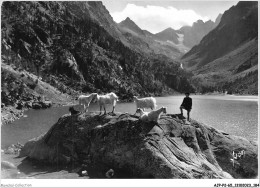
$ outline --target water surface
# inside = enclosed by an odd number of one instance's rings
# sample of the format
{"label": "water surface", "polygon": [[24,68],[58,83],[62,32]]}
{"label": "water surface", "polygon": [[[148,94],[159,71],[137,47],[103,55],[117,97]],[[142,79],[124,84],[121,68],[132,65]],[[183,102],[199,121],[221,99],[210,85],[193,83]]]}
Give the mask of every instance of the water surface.
{"label": "water surface", "polygon": [[[234,135],[242,136],[250,140],[257,141],[258,129],[258,96],[235,96],[195,95],[192,96],[193,102],[193,107],[191,113],[191,118],[192,118],[203,123],[214,127],[219,130],[221,130]],[[25,113],[26,117],[20,119],[12,123],[1,127],[1,147],[5,148],[10,145],[19,142],[23,144],[30,139],[38,136],[44,133],[63,115],[69,113],[68,108],[70,106],[62,106],[64,107],[53,108],[42,110],[30,110]],[[184,96],[171,96],[167,97],[156,97],[158,107],[165,106],[168,113],[180,113],[179,108]],[[115,111],[122,112],[134,113],[136,109],[135,103],[118,103]],[[95,104],[91,104],[89,111],[98,111],[99,107]],[[79,110],[83,110],[83,106],[78,106],[74,107]],[[112,106],[109,106],[108,111],[112,110]],[[184,114],[186,117],[186,112],[184,109]]]}

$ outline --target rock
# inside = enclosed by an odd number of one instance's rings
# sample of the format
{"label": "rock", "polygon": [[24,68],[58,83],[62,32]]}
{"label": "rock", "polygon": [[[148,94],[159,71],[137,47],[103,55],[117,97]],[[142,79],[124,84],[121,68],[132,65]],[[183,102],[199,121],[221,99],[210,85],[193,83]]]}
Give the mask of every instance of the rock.
{"label": "rock", "polygon": [[115,170],[111,169],[107,171],[105,175],[106,175],[107,178],[112,178],[114,175],[114,171]]}
{"label": "rock", "polygon": [[[85,161],[89,161],[86,170],[90,173],[89,168],[98,170],[104,179],[107,175],[107,169],[112,169],[117,174],[109,173],[108,177],[118,177],[123,173],[125,178],[253,178],[257,176],[258,170],[258,164],[257,159],[258,153],[256,144],[240,137],[224,134],[210,126],[205,125],[191,119],[190,125],[185,125],[178,115],[162,115],[158,123],[154,122],[142,122],[135,116],[128,114],[117,114],[116,116],[104,115],[100,116],[93,113],[83,113],[75,116],[65,115],[60,118],[57,123],[52,126],[48,132],[38,137],[27,142],[20,152],[20,157],[27,156],[31,158],[52,164],[58,162],[65,166],[73,161],[75,161],[81,164]],[[233,156],[233,151],[238,152],[242,150],[247,154],[236,161],[238,165],[234,168],[231,160]]]}
{"label": "rock", "polygon": [[20,152],[23,146],[23,145],[18,142],[18,143],[14,145],[15,144],[13,144],[6,149],[4,153],[7,154],[20,155]]}
{"label": "rock", "polygon": [[6,149],[4,153],[7,154],[15,154],[15,150],[12,148],[8,148],[7,151]]}
{"label": "rock", "polygon": [[24,102],[19,102],[18,101],[17,106],[16,108],[20,110],[21,109],[23,108],[24,104]]}
{"label": "rock", "polygon": [[50,101],[45,101],[41,102],[42,107],[44,108],[48,108],[52,106],[52,102]]}
{"label": "rock", "polygon": [[40,101],[38,102],[33,102],[32,104],[32,108],[35,109],[48,108],[52,106],[52,102],[50,101]]}
{"label": "rock", "polygon": [[85,170],[84,171],[83,170],[81,174],[83,175],[81,176],[88,176],[88,172]]}
{"label": "rock", "polygon": [[41,109],[42,107],[42,105],[41,104],[37,102],[33,102],[32,104],[32,108],[35,109]]}
{"label": "rock", "polygon": [[29,102],[26,102],[25,106],[28,108],[32,108],[33,107],[32,102],[28,101]]}
{"label": "rock", "polygon": [[6,161],[2,161],[1,164],[1,168],[4,169],[16,169],[16,166],[10,162]]}

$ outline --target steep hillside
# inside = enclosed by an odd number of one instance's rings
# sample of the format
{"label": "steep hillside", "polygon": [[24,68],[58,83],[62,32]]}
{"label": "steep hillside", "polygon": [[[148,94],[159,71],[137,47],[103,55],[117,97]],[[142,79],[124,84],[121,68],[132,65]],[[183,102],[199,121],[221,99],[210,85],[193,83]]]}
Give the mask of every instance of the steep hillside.
{"label": "steep hillside", "polygon": [[[34,108],[35,109],[46,108],[50,107],[64,104],[73,103],[74,101],[72,96],[79,94],[72,89],[67,87],[65,87],[60,81],[56,81],[58,85],[58,89],[54,87],[47,83],[37,79],[37,76],[25,70],[22,70],[13,64],[9,65],[6,64],[6,58],[5,61],[2,60],[1,65],[1,125],[9,123],[15,120],[20,118],[23,114],[24,109]],[[63,93],[60,91],[65,91],[71,95],[68,95]]]}
{"label": "steep hillside", "polygon": [[200,91],[204,92],[216,90],[222,91],[223,90],[228,90],[232,93],[238,93],[257,94],[258,92],[257,86],[258,80],[257,81],[258,69],[258,36],[258,8],[257,6],[258,2],[239,2],[237,5],[232,7],[224,13],[218,26],[202,39],[199,45],[195,46],[186,54],[182,58],[184,67],[187,69],[192,71],[195,76],[193,81],[199,90]]}
{"label": "steep hillside", "polygon": [[197,70],[193,70],[193,84],[195,85],[199,92],[210,92],[217,91],[221,92],[228,91],[228,93],[245,94],[258,94],[258,40],[253,39],[231,52],[222,57],[217,59]]}
{"label": "steep hillside", "polygon": [[[39,2],[31,1],[29,2],[4,2],[2,5],[2,18],[1,22],[2,30],[2,61],[8,65],[14,65],[21,69],[42,77],[42,81],[46,82],[57,88],[60,86],[56,81],[73,90],[87,93],[92,92],[109,92],[113,91],[117,93],[121,100],[131,99],[133,95],[160,95],[166,92],[182,92],[193,89],[188,80],[187,73],[179,68],[179,64],[166,56],[149,51],[142,50],[142,46],[137,48],[119,28],[101,2]],[[130,39],[136,39],[129,35]],[[61,92],[68,92],[66,89]],[[173,76],[176,79],[172,81]]]}
{"label": "steep hillside", "polygon": [[257,37],[258,31],[258,25],[257,2],[240,2],[235,6],[231,7],[228,11],[226,11],[222,17],[221,21],[218,26],[202,39],[199,45],[196,46],[183,56],[182,59],[193,63],[187,63],[187,67],[200,67],[222,56],[235,49],[245,42]]}

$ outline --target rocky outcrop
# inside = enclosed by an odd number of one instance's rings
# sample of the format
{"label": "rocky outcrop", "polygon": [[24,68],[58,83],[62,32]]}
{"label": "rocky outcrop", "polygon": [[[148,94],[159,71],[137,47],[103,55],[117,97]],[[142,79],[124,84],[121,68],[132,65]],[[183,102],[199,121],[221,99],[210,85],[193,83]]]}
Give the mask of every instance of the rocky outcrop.
{"label": "rocky outcrop", "polygon": [[32,103],[32,108],[35,109],[50,108],[52,106],[52,102],[50,101],[38,101],[40,102],[36,102]]}
{"label": "rocky outcrop", "polygon": [[[93,113],[85,113],[77,115],[65,115],[58,120],[47,133],[40,136],[27,142],[20,152],[20,157],[28,156],[30,158],[57,165],[74,164],[78,163],[86,168],[90,177],[94,168],[96,173],[95,177],[101,178],[105,178],[108,171],[112,169],[114,173],[114,178],[214,178],[252,178],[256,176],[258,171],[257,156],[257,145],[243,138],[227,134],[193,120],[190,124],[186,124],[181,115],[167,115],[161,116],[159,122],[143,122],[139,120],[137,116],[126,114],[106,115],[100,116]],[[239,152],[243,150],[245,154],[241,159],[233,160],[233,152]]]}

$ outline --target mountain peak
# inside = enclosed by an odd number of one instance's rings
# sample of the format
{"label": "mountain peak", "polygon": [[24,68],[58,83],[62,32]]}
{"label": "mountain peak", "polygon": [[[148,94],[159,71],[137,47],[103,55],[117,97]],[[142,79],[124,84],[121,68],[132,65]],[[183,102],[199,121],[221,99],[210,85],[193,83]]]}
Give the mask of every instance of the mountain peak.
{"label": "mountain peak", "polygon": [[121,28],[124,28],[134,32],[137,34],[139,34],[144,35],[143,30],[133,21],[128,17],[124,20],[122,21],[118,24]]}
{"label": "mountain peak", "polygon": [[128,16],[127,18],[119,23],[120,25],[125,24],[134,24],[137,25],[133,22],[135,21],[132,21]]}
{"label": "mountain peak", "polygon": [[209,20],[204,23],[208,24],[213,24],[215,23],[211,20]]}
{"label": "mountain peak", "polygon": [[179,42],[178,39],[178,35],[176,34],[176,30],[174,30],[174,29],[170,27],[160,32],[155,34],[156,38],[162,41],[171,41],[175,43],[176,44],[180,43]]}
{"label": "mountain peak", "polygon": [[128,16],[126,19],[120,22],[120,23],[124,22],[128,23],[132,23],[133,22]]}
{"label": "mountain peak", "polygon": [[196,20],[198,21],[194,23],[200,24],[204,24],[204,21],[202,20]]}
{"label": "mountain peak", "polygon": [[174,28],[169,27],[165,29],[160,32],[156,33],[156,35],[162,33],[176,33],[176,30],[172,29]]}
{"label": "mountain peak", "polygon": [[223,14],[220,13],[215,20],[216,23],[218,19],[219,20],[220,20]]}
{"label": "mountain peak", "polygon": [[175,32],[176,31],[172,28],[170,27],[164,30],[165,31],[171,31]]}
{"label": "mountain peak", "polygon": [[215,22],[215,27],[219,24],[223,15],[224,14],[219,14],[216,19]]}

